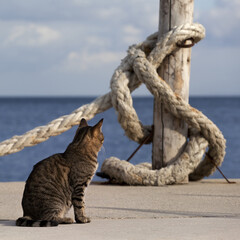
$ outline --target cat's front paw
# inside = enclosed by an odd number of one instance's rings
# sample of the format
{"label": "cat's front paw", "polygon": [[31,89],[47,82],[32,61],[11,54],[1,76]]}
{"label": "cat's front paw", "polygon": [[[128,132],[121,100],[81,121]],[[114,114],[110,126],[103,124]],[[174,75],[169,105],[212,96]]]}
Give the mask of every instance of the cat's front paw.
{"label": "cat's front paw", "polygon": [[92,220],[88,217],[82,216],[84,217],[81,217],[77,219],[76,220],[77,223],[83,223],[81,224],[86,223],[90,223],[91,221]]}

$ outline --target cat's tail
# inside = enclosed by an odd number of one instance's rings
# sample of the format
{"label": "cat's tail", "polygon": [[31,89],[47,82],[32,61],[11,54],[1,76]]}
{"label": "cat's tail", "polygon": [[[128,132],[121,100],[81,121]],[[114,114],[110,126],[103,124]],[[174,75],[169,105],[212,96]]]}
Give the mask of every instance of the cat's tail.
{"label": "cat's tail", "polygon": [[56,221],[39,220],[33,220],[29,217],[27,216],[23,216],[25,217],[21,217],[16,220],[16,226],[31,227],[49,227],[58,226],[58,222]]}

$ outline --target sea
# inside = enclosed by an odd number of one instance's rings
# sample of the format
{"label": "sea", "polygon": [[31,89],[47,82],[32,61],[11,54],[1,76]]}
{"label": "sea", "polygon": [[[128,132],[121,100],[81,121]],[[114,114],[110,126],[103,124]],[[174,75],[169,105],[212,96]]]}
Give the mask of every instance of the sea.
{"label": "sea", "polygon": [[[83,105],[93,101],[95,97],[18,97],[1,97],[0,102],[0,141],[3,141],[15,135],[21,135],[35,127],[44,125],[58,117],[68,114]],[[227,140],[227,144],[225,160],[220,168],[223,173],[229,178],[240,178],[240,97],[190,97],[189,101],[190,105],[201,111],[219,127]],[[60,153],[64,151],[73,138],[77,128],[76,126],[62,134],[54,137],[44,142],[32,147],[27,147],[21,151],[10,155],[0,157],[0,182],[17,181],[25,181],[30,173],[34,165],[41,160],[56,153]],[[105,112],[97,115],[93,119],[89,121],[89,125],[93,125],[102,118],[104,118],[103,131],[105,138],[104,145],[98,156],[99,165],[98,172],[104,160],[111,156],[115,156],[121,159],[126,160],[139,145],[127,138],[117,119],[117,115],[114,109],[110,109]],[[152,125],[153,119],[153,97],[133,97],[133,104],[143,124]],[[145,162],[151,162],[152,156],[152,145],[150,144],[142,147],[130,161],[134,164]],[[222,178],[222,175],[217,171],[208,178]],[[104,179],[94,176],[94,181],[104,181]]]}

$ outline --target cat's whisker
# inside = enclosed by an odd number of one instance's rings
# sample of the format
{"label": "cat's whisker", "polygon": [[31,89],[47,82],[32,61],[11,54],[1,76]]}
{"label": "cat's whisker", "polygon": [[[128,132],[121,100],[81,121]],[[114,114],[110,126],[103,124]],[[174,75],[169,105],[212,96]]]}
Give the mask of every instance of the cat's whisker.
{"label": "cat's whisker", "polygon": [[104,153],[105,155],[105,148],[103,144],[102,147],[100,151]]}
{"label": "cat's whisker", "polygon": [[103,159],[107,158],[106,157],[106,153],[104,145],[102,145],[101,150],[99,152]]}

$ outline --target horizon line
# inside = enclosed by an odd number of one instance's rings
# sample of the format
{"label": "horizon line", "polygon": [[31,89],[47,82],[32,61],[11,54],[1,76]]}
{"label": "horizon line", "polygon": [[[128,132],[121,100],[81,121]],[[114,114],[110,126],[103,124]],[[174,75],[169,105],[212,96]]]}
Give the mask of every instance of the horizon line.
{"label": "horizon line", "polygon": [[[38,98],[97,98],[102,96],[104,95],[3,95],[5,96],[0,96],[0,98]],[[240,97],[240,95],[190,95],[189,98],[195,98],[193,97],[200,98],[236,98]],[[133,98],[148,98],[153,97],[152,95],[132,95]]]}

